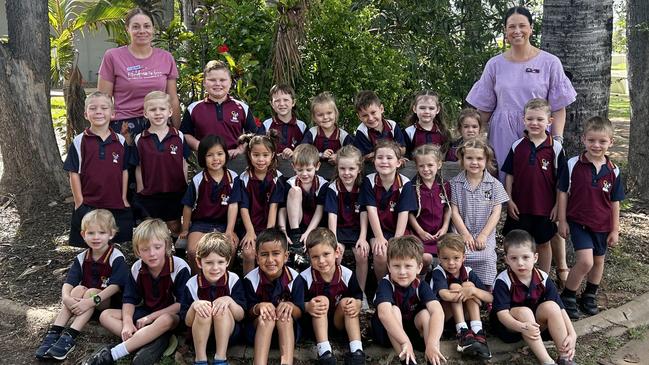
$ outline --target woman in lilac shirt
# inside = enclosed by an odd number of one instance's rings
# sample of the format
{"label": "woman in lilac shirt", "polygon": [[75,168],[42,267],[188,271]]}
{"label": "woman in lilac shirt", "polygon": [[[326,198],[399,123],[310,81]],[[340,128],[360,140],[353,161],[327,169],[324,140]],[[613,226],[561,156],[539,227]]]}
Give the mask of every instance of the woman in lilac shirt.
{"label": "woman in lilac shirt", "polygon": [[144,98],[150,91],[163,91],[170,95],[172,107],[172,119],[175,127],[179,127],[180,121],[180,108],[176,83],[178,72],[174,58],[169,52],[152,46],[154,32],[153,17],[149,12],[140,8],[135,8],[128,13],[126,19],[126,28],[131,40],[129,45],[107,50],[102,61],[99,71],[98,90],[114,97],[115,107],[115,118],[111,123],[111,128],[115,131],[124,134],[126,138],[133,137],[144,130],[146,121],[143,116],[143,104]]}
{"label": "woman in lilac shirt", "polygon": [[[576,93],[570,81],[565,74],[560,60],[555,56],[533,46],[530,42],[533,21],[530,12],[522,7],[513,7],[508,10],[504,18],[506,40],[511,46],[509,50],[490,59],[487,63],[481,77],[473,86],[467,97],[467,102],[478,109],[483,123],[489,126],[488,133],[490,145],[494,148],[498,166],[503,166],[509,150],[514,142],[523,136],[524,129],[523,116],[524,106],[531,98],[542,98],[548,100],[551,106],[553,120],[551,132],[555,139],[562,141],[566,115],[566,107],[576,100]],[[504,184],[504,174],[500,171],[500,179]]]}

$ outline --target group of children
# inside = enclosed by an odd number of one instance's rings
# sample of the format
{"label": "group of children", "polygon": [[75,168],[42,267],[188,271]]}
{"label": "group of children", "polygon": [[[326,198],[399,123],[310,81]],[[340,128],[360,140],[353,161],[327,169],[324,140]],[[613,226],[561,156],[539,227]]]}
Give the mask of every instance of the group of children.
{"label": "group of children", "polygon": [[[167,344],[169,331],[182,323],[192,328],[197,364],[205,364],[208,338],[213,331],[216,341],[215,364],[225,363],[228,338],[244,337],[255,344],[255,363],[266,363],[273,333],[277,328],[282,364],[292,363],[294,345],[306,323],[317,343],[319,364],[335,364],[327,329],[346,330],[350,344],[344,363],[364,363],[358,316],[364,304],[369,270],[372,266],[378,286],[373,303],[377,310],[371,324],[374,341],[394,348],[404,363],[415,363],[413,348],[424,350],[427,360],[436,365],[444,360],[438,346],[445,319],[453,318],[460,352],[491,358],[480,318],[481,307],[489,305],[493,333],[506,341],[526,340],[541,363],[554,364],[540,340],[548,329],[560,355],[557,363],[572,364],[576,337],[569,318],[597,313],[596,292],[602,277],[605,248],[617,244],[619,232],[619,201],[625,197],[618,169],[605,155],[614,138],[610,121],[594,116],[583,125],[585,152],[567,161],[560,143],[546,132],[552,121],[550,105],[543,99],[530,99],[525,108],[525,136],[513,144],[504,166],[505,186],[497,179],[492,148],[481,138],[482,122],[476,110],[462,110],[458,122],[459,140],[451,141],[439,95],[426,91],[415,96],[408,119],[412,124],[403,133],[396,122],[383,118],[383,105],[374,92],[360,92],[354,105],[361,123],[353,137],[337,126],[338,111],[333,97],[325,92],[313,99],[311,109],[314,126],[310,129],[292,113],[296,98],[291,87],[279,85],[270,90],[274,116],[257,129],[247,104],[229,97],[231,78],[227,65],[212,60],[204,70],[206,98],[187,107],[180,131],[167,125],[171,112],[168,95],[157,91],[146,96],[143,108],[151,126],[130,141],[108,128],[113,106],[108,96],[95,92],[86,99],[86,116],[92,125],[71,144],[66,163],[75,203],[69,242],[90,247],[77,257],[63,289],[63,309],[35,355],[40,358],[64,359],[72,349],[80,328],[117,293],[123,292],[123,308],[103,310],[99,321],[125,342],[94,354],[88,364],[107,364],[141,348],[132,361],[146,361]],[[553,255],[548,242],[557,232],[564,238],[570,233],[577,257],[561,295],[548,275]],[[495,230],[506,202],[505,260],[509,268],[497,276]],[[140,258],[127,275],[123,255],[109,243],[132,239],[135,254]],[[171,255],[172,237],[187,238],[187,262]],[[441,178],[443,161],[458,161],[462,171],[448,182]],[[187,158],[194,149],[201,169],[187,184]],[[353,272],[339,264],[344,248],[352,248],[356,266]],[[290,159],[295,175],[288,179],[277,170],[279,159]],[[322,162],[336,166],[331,183],[317,174]],[[416,175],[410,178],[398,172],[408,157],[415,163]],[[229,160],[245,158],[247,167],[238,173],[228,168]],[[131,205],[145,218],[133,235]],[[227,269],[240,254],[244,279]],[[129,169],[134,170],[135,196],[128,196]],[[578,300],[575,295],[585,275],[588,284]],[[375,173],[363,174],[365,161],[371,161]],[[76,317],[69,328],[63,328],[72,315]]]}

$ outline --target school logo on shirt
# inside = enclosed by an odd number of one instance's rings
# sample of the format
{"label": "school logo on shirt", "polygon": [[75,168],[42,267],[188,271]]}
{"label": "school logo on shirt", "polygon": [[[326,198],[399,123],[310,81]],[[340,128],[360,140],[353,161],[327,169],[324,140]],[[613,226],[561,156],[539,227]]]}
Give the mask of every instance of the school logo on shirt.
{"label": "school logo on shirt", "polygon": [[439,195],[441,203],[442,204],[447,204],[447,201],[443,193],[441,192],[440,191]]}
{"label": "school logo on shirt", "polygon": [[360,205],[359,203],[355,203],[354,206],[354,212],[356,213],[360,213]]}
{"label": "school logo on shirt", "polygon": [[602,189],[603,191],[608,193],[609,192],[611,187],[611,183],[608,181],[604,180]]}
{"label": "school logo on shirt", "polygon": [[544,170],[548,170],[549,161],[545,159],[542,159],[542,167],[540,167]]}
{"label": "school logo on shirt", "polygon": [[113,160],[112,162],[116,164],[118,163],[119,155],[117,152],[113,152],[112,154]]}
{"label": "school logo on shirt", "polygon": [[390,201],[390,209],[389,207],[390,212],[394,212],[395,208],[397,203],[394,201]]}
{"label": "school logo on shirt", "polygon": [[176,155],[177,153],[178,146],[172,144],[171,146],[170,144],[170,150],[172,155]]}
{"label": "school logo on shirt", "polygon": [[231,114],[231,122],[234,123],[238,123],[239,121],[239,113],[236,111],[232,111]]}
{"label": "school logo on shirt", "polygon": [[222,194],[221,197],[222,200],[221,205],[228,205],[229,200],[230,196],[225,194]]}
{"label": "school logo on shirt", "polygon": [[108,285],[109,278],[104,276],[101,276],[100,281],[101,279],[101,288],[103,289],[109,286]]}
{"label": "school logo on shirt", "polygon": [[491,200],[492,196],[492,192],[491,190],[487,190],[483,192],[484,194],[485,200]]}

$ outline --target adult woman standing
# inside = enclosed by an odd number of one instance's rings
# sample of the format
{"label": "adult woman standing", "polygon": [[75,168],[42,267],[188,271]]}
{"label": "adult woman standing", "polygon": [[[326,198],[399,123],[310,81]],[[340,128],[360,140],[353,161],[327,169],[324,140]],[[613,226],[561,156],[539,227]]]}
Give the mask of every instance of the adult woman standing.
{"label": "adult woman standing", "polygon": [[114,97],[115,107],[115,118],[111,123],[111,127],[114,131],[124,133],[126,138],[133,137],[144,130],[146,121],[143,116],[143,99],[150,91],[163,91],[170,95],[172,107],[172,119],[175,127],[179,127],[180,121],[180,108],[176,83],[178,72],[174,58],[169,52],[152,46],[154,31],[153,17],[149,12],[140,8],[135,8],[128,13],[125,20],[126,28],[130,38],[130,45],[107,50],[100,66],[98,82],[98,90]]}

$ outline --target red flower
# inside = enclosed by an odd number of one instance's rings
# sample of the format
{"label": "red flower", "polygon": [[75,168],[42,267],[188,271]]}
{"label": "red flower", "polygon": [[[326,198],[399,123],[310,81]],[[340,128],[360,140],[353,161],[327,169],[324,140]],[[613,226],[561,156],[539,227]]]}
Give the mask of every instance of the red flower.
{"label": "red flower", "polygon": [[229,52],[229,47],[225,44],[221,44],[217,49],[218,53],[220,53],[220,54]]}
{"label": "red flower", "polygon": [[258,117],[254,117],[254,120],[257,127],[260,127],[262,125],[261,121]]}

